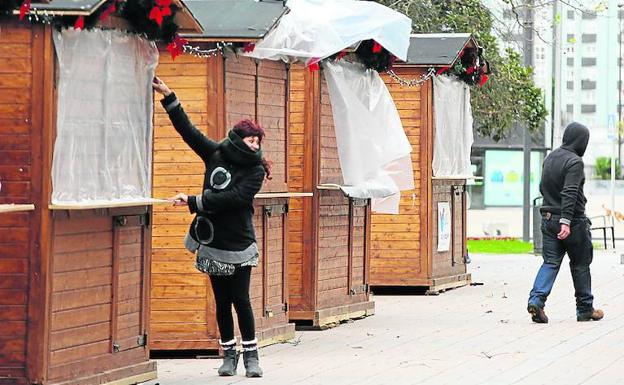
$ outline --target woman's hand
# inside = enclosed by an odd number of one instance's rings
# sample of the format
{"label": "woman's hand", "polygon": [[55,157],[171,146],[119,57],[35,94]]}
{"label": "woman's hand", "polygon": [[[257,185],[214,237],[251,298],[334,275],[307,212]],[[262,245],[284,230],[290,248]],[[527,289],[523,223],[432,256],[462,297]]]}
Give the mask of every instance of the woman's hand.
{"label": "woman's hand", "polygon": [[165,96],[169,96],[172,92],[169,88],[162,80],[157,77],[154,77],[152,84],[154,90],[159,93]]}
{"label": "woman's hand", "polygon": [[177,195],[172,198],[169,199],[172,201],[173,201],[173,206],[188,206],[188,195],[182,193],[178,193]]}

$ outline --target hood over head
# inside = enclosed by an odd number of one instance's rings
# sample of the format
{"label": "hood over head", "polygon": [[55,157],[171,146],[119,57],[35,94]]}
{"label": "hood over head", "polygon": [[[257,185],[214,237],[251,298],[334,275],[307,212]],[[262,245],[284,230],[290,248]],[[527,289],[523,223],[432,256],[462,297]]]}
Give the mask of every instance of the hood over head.
{"label": "hood over head", "polygon": [[255,152],[250,149],[245,143],[240,135],[234,130],[230,130],[227,137],[220,142],[219,147],[227,161],[240,165],[250,167],[262,164],[263,154],[261,149]]}
{"label": "hood over head", "polygon": [[586,150],[589,140],[590,133],[588,128],[582,124],[575,122],[571,122],[566,128],[563,135],[562,146],[560,147],[573,152],[582,157]]}

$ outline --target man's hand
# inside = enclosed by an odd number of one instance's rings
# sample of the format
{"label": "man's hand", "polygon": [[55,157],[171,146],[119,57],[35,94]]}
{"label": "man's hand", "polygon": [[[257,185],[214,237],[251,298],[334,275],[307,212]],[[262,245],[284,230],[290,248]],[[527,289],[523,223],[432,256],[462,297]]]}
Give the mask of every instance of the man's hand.
{"label": "man's hand", "polygon": [[569,225],[561,223],[561,229],[557,236],[559,238],[557,239],[563,240],[567,238],[570,235],[571,231]]}
{"label": "man's hand", "polygon": [[162,80],[157,77],[154,77],[152,84],[154,90],[159,93],[165,96],[169,96],[172,92],[169,88]]}

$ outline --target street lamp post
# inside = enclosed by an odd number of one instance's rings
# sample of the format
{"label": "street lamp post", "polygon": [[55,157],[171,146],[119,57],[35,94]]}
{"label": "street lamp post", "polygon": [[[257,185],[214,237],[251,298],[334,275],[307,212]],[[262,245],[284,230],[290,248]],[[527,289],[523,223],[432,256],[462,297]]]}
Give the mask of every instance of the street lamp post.
{"label": "street lamp post", "polygon": [[622,19],[620,15],[624,6],[624,3],[618,3],[618,22],[620,27],[619,31],[618,40],[618,44],[620,51],[618,58],[618,124],[614,127],[617,131],[617,140],[618,152],[618,162],[622,168],[622,146],[619,144],[622,143],[622,130],[620,126],[622,123]]}

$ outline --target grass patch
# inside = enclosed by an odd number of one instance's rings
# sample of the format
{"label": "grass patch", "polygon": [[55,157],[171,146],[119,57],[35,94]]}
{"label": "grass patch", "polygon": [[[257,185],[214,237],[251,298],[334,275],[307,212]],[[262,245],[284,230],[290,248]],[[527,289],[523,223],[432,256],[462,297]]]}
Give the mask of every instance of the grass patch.
{"label": "grass patch", "polygon": [[529,254],[533,253],[533,244],[530,242],[526,242],[516,239],[477,239],[471,240],[470,238],[467,242],[468,249],[470,253],[482,253],[505,254]]}

